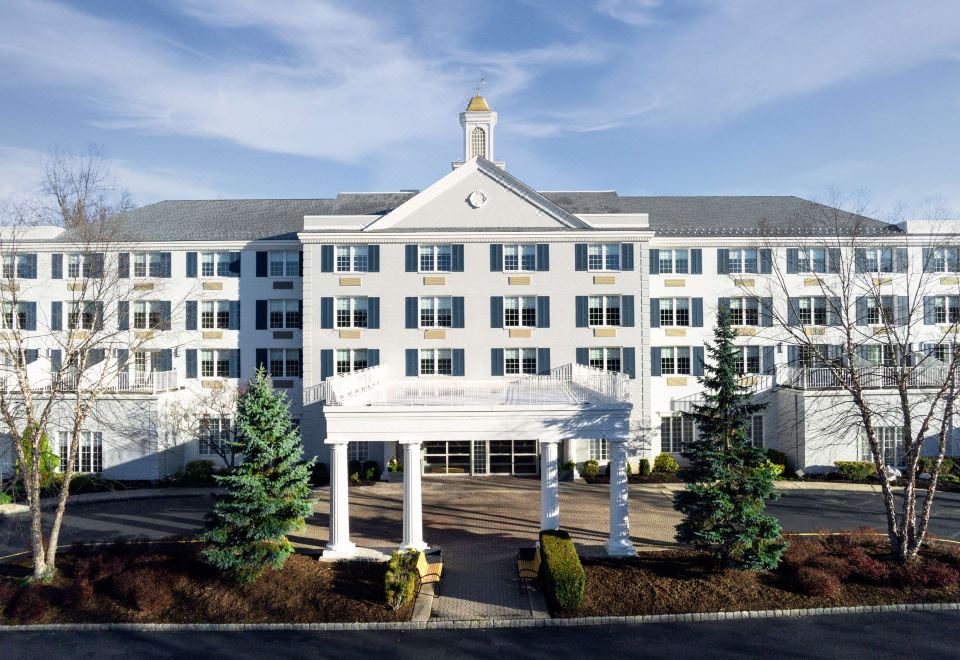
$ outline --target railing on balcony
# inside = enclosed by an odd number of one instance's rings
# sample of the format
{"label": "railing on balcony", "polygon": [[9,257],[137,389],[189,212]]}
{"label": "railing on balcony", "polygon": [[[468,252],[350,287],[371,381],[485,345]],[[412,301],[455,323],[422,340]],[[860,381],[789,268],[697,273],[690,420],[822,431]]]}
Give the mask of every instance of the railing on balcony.
{"label": "railing on balcony", "polygon": [[[167,371],[139,372],[136,371],[121,372],[109,378],[91,374],[80,377],[68,374],[64,375],[58,388],[60,392],[92,391],[96,390],[112,393],[150,393],[154,394],[179,389],[178,373],[174,370]],[[0,379],[0,387],[6,392],[15,393],[20,390],[20,385],[15,376],[8,375]],[[54,387],[48,377],[45,381],[31,381],[30,386],[32,391],[38,393],[50,393]]]}
{"label": "railing on balcony", "polygon": [[[767,374],[745,374],[739,378],[740,384],[749,387],[752,393],[756,395],[771,389],[777,385],[774,374]],[[702,392],[698,392],[684,397],[673,398],[671,401],[671,411],[676,412],[693,412],[693,405],[702,405],[704,401]]]}
{"label": "railing on balcony", "polygon": [[308,388],[304,394],[304,404],[322,401],[331,406],[354,405],[395,406],[530,405],[579,405],[587,403],[625,403],[630,401],[630,381],[626,375],[579,365],[563,365],[545,374],[528,376],[509,381],[501,380],[467,381],[459,378],[441,379],[412,379],[385,381],[383,372],[379,366],[331,378],[321,385]]}
{"label": "railing on balcony", "polygon": [[915,366],[901,367],[889,367],[866,362],[857,363],[852,370],[847,367],[823,367],[783,366],[778,371],[778,383],[782,386],[806,390],[844,389],[850,386],[855,375],[862,389],[887,389],[896,388],[899,382],[904,381],[909,388],[918,388],[939,387],[945,382],[949,369],[941,361],[929,360]]}

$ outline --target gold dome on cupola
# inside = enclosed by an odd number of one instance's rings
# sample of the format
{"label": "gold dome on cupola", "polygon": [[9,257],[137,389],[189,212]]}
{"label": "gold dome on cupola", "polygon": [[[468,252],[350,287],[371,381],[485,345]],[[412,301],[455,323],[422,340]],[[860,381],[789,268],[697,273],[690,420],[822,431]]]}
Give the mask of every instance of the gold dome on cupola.
{"label": "gold dome on cupola", "polygon": [[485,98],[480,95],[474,95],[470,100],[466,109],[467,112],[489,112],[490,108]]}

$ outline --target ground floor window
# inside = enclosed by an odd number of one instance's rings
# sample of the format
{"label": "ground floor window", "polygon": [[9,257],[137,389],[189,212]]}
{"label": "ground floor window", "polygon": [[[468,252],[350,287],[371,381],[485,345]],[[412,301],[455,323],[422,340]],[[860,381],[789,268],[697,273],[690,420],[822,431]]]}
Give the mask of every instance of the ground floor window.
{"label": "ground floor window", "polygon": [[[881,460],[884,465],[895,466],[901,465],[903,461],[903,428],[898,426],[889,426],[887,427],[876,427],[875,430],[881,454]],[[860,460],[873,462],[873,455],[870,445],[864,433],[860,445]]]}
{"label": "ground floor window", "polygon": [[471,465],[471,441],[431,441],[424,443],[424,472],[428,474],[469,474]]}
{"label": "ground floor window", "polygon": [[763,424],[763,415],[753,415],[747,423],[746,430],[747,437],[750,444],[755,447],[764,447]]}
{"label": "ground floor window", "polygon": [[685,445],[694,439],[694,424],[692,419],[687,417],[686,416],[666,416],[661,418],[661,452],[668,453],[678,454],[682,452]]}
{"label": "ground floor window", "polygon": [[506,348],[504,351],[504,373],[507,375],[521,375],[519,374],[533,375],[537,373],[537,349],[533,348]]}
{"label": "ground floor window", "polygon": [[369,460],[369,442],[350,442],[348,445],[347,455],[348,453],[348,461],[353,461],[364,462]]}
{"label": "ground floor window", "polygon": [[[99,473],[103,471],[102,432],[82,431],[80,435],[80,441],[77,465],[74,470],[79,473]],[[65,431],[59,431],[59,453],[60,463],[59,470],[63,471],[67,464],[70,449],[68,439],[70,434]]]}
{"label": "ground floor window", "polygon": [[472,474],[496,474],[538,474],[537,440],[520,440],[468,441],[428,441],[423,443],[423,473],[428,474]]}
{"label": "ground floor window", "polygon": [[229,418],[212,418],[208,417],[200,420],[199,437],[199,456],[224,456],[230,450],[231,434],[232,426]]}
{"label": "ground floor window", "polygon": [[589,439],[589,460],[605,461],[609,460],[609,442],[605,439]]}

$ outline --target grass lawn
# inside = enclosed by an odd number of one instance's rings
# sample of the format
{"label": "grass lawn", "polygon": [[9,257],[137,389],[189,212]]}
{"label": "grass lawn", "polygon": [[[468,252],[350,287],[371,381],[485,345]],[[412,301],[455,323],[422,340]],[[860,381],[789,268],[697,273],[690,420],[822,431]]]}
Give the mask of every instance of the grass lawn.
{"label": "grass lawn", "polygon": [[303,555],[291,555],[282,571],[268,571],[257,582],[247,585],[234,584],[200,559],[201,544],[157,544],[104,546],[62,553],[58,558],[59,576],[50,584],[23,586],[20,579],[27,573],[25,564],[0,564],[0,624],[71,622],[202,622],[225,623],[281,622],[357,622],[410,620],[412,604],[394,613],[384,603],[384,576],[387,564],[370,562],[324,563]]}
{"label": "grass lawn", "polygon": [[960,552],[945,545],[930,545],[916,564],[906,568],[887,562],[881,539],[863,534],[822,538],[794,537],[781,565],[776,571],[758,573],[722,568],[705,554],[687,550],[646,552],[635,558],[583,558],[586,581],[584,604],[575,616],[603,616],[809,608],[841,606],[960,601]]}

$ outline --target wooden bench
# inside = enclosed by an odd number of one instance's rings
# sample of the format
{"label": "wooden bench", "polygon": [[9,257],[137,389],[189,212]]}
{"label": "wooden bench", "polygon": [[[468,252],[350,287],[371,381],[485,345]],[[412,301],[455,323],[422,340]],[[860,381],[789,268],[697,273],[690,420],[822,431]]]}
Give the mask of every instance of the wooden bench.
{"label": "wooden bench", "polygon": [[524,587],[529,587],[530,581],[538,579],[541,561],[541,557],[539,547],[527,547],[519,549],[516,558],[519,587],[522,592]]}
{"label": "wooden bench", "polygon": [[[417,594],[419,594],[421,589],[424,584],[437,584],[435,595],[439,595],[440,587],[440,581],[443,568],[442,555],[438,554],[432,555],[433,562],[428,562],[425,552],[420,551],[418,555],[416,566],[418,580],[417,587]],[[436,561],[438,557],[440,561]]]}

